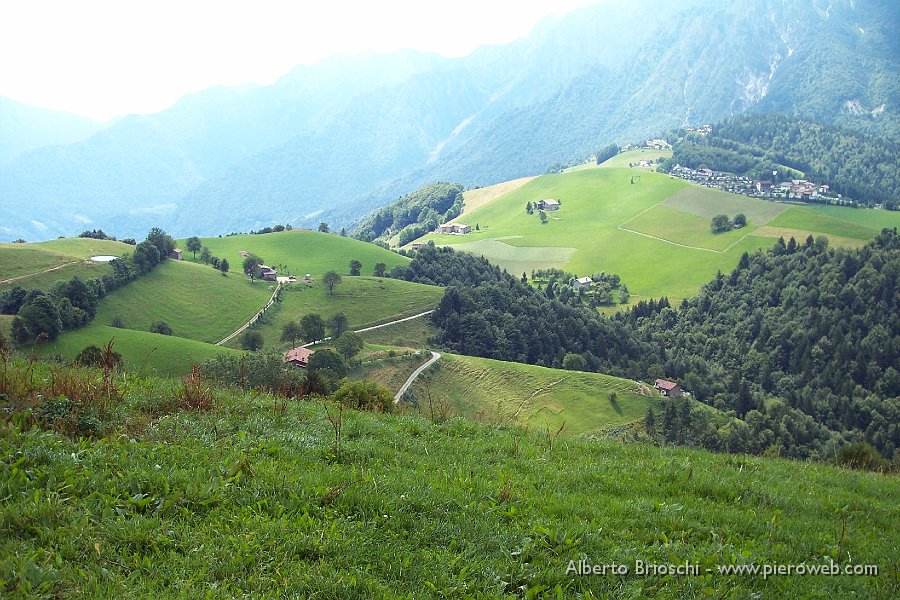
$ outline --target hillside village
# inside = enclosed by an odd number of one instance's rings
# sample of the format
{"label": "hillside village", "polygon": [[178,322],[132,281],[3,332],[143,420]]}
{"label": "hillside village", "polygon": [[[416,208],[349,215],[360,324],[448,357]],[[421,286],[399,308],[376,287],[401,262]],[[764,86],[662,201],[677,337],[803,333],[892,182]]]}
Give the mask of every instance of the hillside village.
{"label": "hillside village", "polygon": [[854,201],[839,194],[832,192],[827,184],[820,184],[804,179],[794,179],[778,183],[768,180],[756,180],[752,178],[714,170],[704,167],[697,169],[677,165],[669,171],[670,176],[677,177],[696,184],[723,191],[753,197],[781,201],[794,201],[804,203],[816,203],[846,206],[856,206]]}

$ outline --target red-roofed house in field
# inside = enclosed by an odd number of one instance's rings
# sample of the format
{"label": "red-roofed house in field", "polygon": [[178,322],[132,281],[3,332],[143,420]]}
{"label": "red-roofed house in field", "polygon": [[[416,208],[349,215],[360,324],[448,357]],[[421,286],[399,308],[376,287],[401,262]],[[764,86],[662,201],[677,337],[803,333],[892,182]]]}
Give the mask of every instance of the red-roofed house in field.
{"label": "red-roofed house in field", "polygon": [[288,362],[299,368],[306,368],[310,357],[315,352],[307,348],[299,347],[284,353],[284,362]]}
{"label": "red-roofed house in field", "polygon": [[660,391],[661,395],[669,397],[678,397],[682,396],[682,389],[680,385],[674,382],[663,379],[656,379],[654,387]]}

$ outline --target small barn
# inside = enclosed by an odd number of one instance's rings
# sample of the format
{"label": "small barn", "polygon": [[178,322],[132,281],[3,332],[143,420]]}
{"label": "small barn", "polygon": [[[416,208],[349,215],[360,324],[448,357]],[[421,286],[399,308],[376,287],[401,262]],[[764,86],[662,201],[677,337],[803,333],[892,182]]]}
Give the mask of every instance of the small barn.
{"label": "small barn", "polygon": [[289,363],[298,368],[306,368],[310,357],[315,352],[303,347],[298,347],[292,349],[284,354],[284,362]]}
{"label": "small barn", "polygon": [[182,250],[177,248],[175,248],[170,252],[169,257],[170,259],[175,260],[182,260]]}
{"label": "small barn", "polygon": [[654,386],[660,393],[662,396],[671,397],[681,397],[683,392],[681,386],[675,382],[663,379],[656,379]]}
{"label": "small barn", "polygon": [[277,274],[276,270],[271,267],[264,265],[260,265],[260,276],[263,280],[270,281],[277,281]]}
{"label": "small barn", "polygon": [[593,281],[591,277],[583,277],[579,278],[574,278],[572,281],[572,286],[577,292],[583,289],[590,290],[592,287]]}
{"label": "small barn", "polygon": [[550,211],[554,211],[559,210],[560,206],[560,202],[555,199],[543,199],[535,202],[534,205],[535,209],[539,210]]}

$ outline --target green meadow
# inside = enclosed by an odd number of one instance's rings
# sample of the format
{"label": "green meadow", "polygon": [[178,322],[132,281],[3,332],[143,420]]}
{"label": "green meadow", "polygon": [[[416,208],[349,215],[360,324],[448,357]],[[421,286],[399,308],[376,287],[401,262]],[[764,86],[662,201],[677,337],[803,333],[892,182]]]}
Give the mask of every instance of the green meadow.
{"label": "green meadow", "polygon": [[119,256],[132,251],[133,246],[119,242],[81,238],[64,238],[45,242],[20,244],[4,243],[0,244],[0,291],[16,285],[28,288],[46,288],[57,280],[68,279],[76,274],[83,279],[101,276],[109,271],[109,265],[102,263],[89,262],[90,257],[96,255],[112,255]]}
{"label": "green meadow", "polygon": [[[304,230],[295,230],[274,233],[254,235],[249,234],[201,239],[201,243],[209,248],[212,254],[228,260],[232,270],[240,271],[243,259],[239,252],[244,251],[260,256],[269,266],[285,265],[288,272],[302,277],[308,273],[319,280],[326,271],[333,270],[343,274],[349,272],[349,262],[355,258],[363,264],[361,274],[371,276],[375,264],[379,262],[385,263],[388,271],[394,266],[409,263],[407,258],[369,243],[336,235]],[[178,244],[184,251],[184,258],[193,261],[193,255],[185,250],[186,240],[179,240]]]}
{"label": "green meadow", "polygon": [[555,433],[562,428],[562,435],[568,436],[598,432],[611,427],[625,425],[643,419],[649,407],[657,405],[659,397],[655,391],[632,381],[596,373],[560,370],[531,365],[443,353],[441,360],[422,374],[411,387],[410,395],[420,411],[428,412],[428,404],[451,406],[452,414],[491,423],[522,426],[543,431],[548,428]]}
{"label": "green meadow", "polygon": [[52,343],[35,346],[35,352],[44,356],[60,356],[68,360],[74,359],[87,345],[95,345],[103,349],[112,339],[114,350],[123,356],[126,371],[157,375],[162,377],[179,376],[190,373],[191,366],[221,353],[239,353],[239,351],[184,338],[111,327],[95,322],[86,327],[65,333]]}
{"label": "green meadow", "polygon": [[[780,204],[705,188],[648,169],[628,168],[627,163],[641,159],[639,151],[624,153],[597,167],[538,177],[465,213],[465,221],[474,231],[463,236],[432,233],[421,239],[482,255],[515,275],[553,266],[583,276],[602,271],[619,274],[630,290],[632,303],[649,297],[667,296],[674,301],[691,296],[718,271],[727,271],[735,267],[742,252],[771,247],[779,236],[826,235],[837,246],[858,246],[874,236],[881,227],[900,225],[900,214],[874,210]],[[714,235],[708,226],[712,215],[725,214],[732,218],[739,213],[747,215],[748,227]],[[546,198],[560,199],[561,210],[547,212],[548,222],[542,225],[537,214],[528,215],[525,210],[526,203]]]}
{"label": "green meadow", "polygon": [[151,272],[115,291],[100,302],[95,322],[102,325],[111,325],[114,318],[121,318],[128,329],[147,331],[154,322],[163,321],[170,325],[175,336],[211,343],[221,340],[256,315],[272,295],[267,282],[259,281],[252,284],[239,270],[224,276],[212,267],[183,261],[167,260]]}
{"label": "green meadow", "polygon": [[424,348],[430,347],[428,340],[437,334],[438,330],[431,322],[428,316],[407,321],[368,331],[360,334],[367,343],[401,347]]}
{"label": "green meadow", "polygon": [[[290,348],[290,342],[281,342],[280,337],[284,325],[291,321],[299,321],[306,314],[319,314],[325,321],[341,311],[346,315],[352,328],[362,328],[418,314],[433,309],[443,295],[442,288],[386,278],[342,276],[342,282],[335,287],[333,294],[328,294],[326,287],[318,281],[309,286],[303,283],[288,285],[282,294],[282,301],[269,310],[261,323],[254,328],[262,334],[265,348]],[[238,349],[242,341],[239,336],[227,344]]]}
{"label": "green meadow", "polygon": [[[67,437],[39,423],[44,400],[11,396],[2,400],[4,409],[30,404],[35,412],[22,412],[0,422],[0,450],[4,500],[0,505],[0,589],[3,597],[92,598],[173,597],[410,598],[896,598],[900,481],[895,477],[800,462],[568,437],[435,415],[434,420],[403,414],[371,414],[328,407],[342,434],[339,448],[322,402],[275,402],[268,395],[213,390],[210,410],[179,410],[183,390],[179,382],[129,375],[112,380],[121,395],[98,420],[103,435]],[[718,574],[718,568],[738,565],[832,565],[875,565],[877,575],[777,576]],[[660,566],[697,565],[697,575],[639,574],[637,561]],[[570,571],[571,562],[625,567],[616,573],[577,576]],[[58,401],[52,405],[59,430],[73,417]],[[16,380],[31,368],[23,361],[10,365]],[[37,364],[39,382],[52,377],[48,367]],[[100,381],[100,373],[74,375]]]}

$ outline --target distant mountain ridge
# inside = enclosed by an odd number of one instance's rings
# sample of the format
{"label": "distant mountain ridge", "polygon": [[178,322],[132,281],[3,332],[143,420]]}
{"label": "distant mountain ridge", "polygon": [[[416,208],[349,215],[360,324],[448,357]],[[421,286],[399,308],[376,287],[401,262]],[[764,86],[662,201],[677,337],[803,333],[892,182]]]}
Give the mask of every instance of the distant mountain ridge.
{"label": "distant mountain ridge", "polygon": [[106,126],[107,124],[66,112],[37,107],[5,97],[0,97],[0,166],[10,163],[19,156],[37,148],[53,145],[71,144],[86,139]]}
{"label": "distant mountain ridge", "polygon": [[43,239],[97,225],[124,236],[157,224],[177,235],[244,231],[278,222],[308,227],[323,220],[337,226],[349,223],[430,181],[457,181],[477,186],[543,172],[550,164],[585,156],[606,143],[631,141],[686,124],[715,121],[746,111],[779,111],[856,129],[891,135],[900,132],[900,69],[898,65],[900,6],[887,0],[839,0],[823,8],[813,0],[738,0],[725,5],[709,0],[614,0],[542,22],[528,38],[503,46],[480,48],[465,58],[453,59],[414,52],[337,58],[296,70],[270,87],[217,88],[189,96],[164,112],[146,116],[131,116],[77,144],[36,149],[0,169],[0,239]]}

